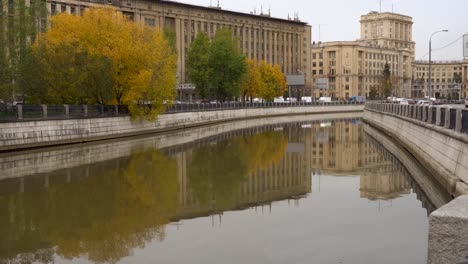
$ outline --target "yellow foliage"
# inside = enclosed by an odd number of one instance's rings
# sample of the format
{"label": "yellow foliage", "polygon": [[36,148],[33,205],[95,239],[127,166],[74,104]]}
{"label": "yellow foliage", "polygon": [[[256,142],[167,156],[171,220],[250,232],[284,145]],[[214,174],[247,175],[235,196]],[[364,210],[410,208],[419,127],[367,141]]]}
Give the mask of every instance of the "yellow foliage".
{"label": "yellow foliage", "polygon": [[259,96],[264,99],[270,101],[274,99],[275,97],[282,96],[287,89],[287,85],[286,80],[278,64],[273,66],[268,64],[264,61],[260,61],[258,64],[258,69],[261,81],[261,83],[259,86]]}
{"label": "yellow foliage", "polygon": [[52,26],[50,30],[39,37],[35,45],[36,51],[41,45],[52,51],[57,47],[64,44],[71,43],[78,49],[86,50],[90,55],[108,57],[112,63],[113,79],[114,83],[112,88],[114,101],[126,105],[134,116],[145,116],[154,117],[163,110],[163,103],[173,99],[175,95],[177,56],[164,37],[163,33],[157,30],[131,22],[125,16],[111,8],[91,8],[81,16],[75,16],[63,13],[52,17]]}
{"label": "yellow foliage", "polygon": [[259,95],[260,87],[262,84],[262,82],[257,62],[253,60],[247,58],[246,61],[247,69],[247,73],[244,80],[243,80],[241,88],[242,90],[243,96],[251,97],[256,97]]}

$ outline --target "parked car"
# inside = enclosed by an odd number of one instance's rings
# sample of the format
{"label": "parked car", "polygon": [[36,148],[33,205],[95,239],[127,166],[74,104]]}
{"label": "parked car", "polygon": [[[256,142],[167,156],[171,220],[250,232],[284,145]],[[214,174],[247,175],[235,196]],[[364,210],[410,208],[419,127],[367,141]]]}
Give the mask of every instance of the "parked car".
{"label": "parked car", "polygon": [[439,99],[434,99],[436,100],[432,100],[432,104],[435,105],[441,105],[442,103],[443,102]]}
{"label": "parked car", "polygon": [[465,107],[468,108],[468,96],[466,99],[465,97],[464,104],[465,102]]}
{"label": "parked car", "polygon": [[416,104],[415,100],[411,99],[407,99],[408,104],[412,105]]}
{"label": "parked car", "polygon": [[409,102],[405,99],[403,99],[399,101],[399,104],[402,105],[409,105]]}
{"label": "parked car", "polygon": [[366,101],[366,97],[364,96],[352,96],[349,101],[351,102],[355,102],[364,103]]}
{"label": "parked car", "polygon": [[319,102],[323,103],[327,102],[327,103],[332,101],[332,98],[330,97],[320,97],[319,100]]}
{"label": "parked car", "polygon": [[430,105],[429,101],[425,100],[418,100],[417,103],[417,105]]}

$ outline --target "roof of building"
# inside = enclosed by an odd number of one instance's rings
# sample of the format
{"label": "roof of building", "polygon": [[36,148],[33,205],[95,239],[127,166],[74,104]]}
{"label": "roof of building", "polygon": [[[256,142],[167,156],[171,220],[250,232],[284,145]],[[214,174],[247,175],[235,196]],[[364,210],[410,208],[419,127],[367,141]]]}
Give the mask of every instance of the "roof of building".
{"label": "roof of building", "polygon": [[382,12],[372,11],[367,14],[361,16],[361,18],[365,17],[380,16],[394,16],[404,18],[411,20],[414,19],[410,16],[401,14],[392,12]]}
{"label": "roof of building", "polygon": [[291,23],[301,25],[308,25],[308,23],[307,22],[303,22],[299,20],[293,19],[287,19],[272,17],[268,14],[252,14],[229,10],[225,10],[221,8],[217,7],[212,7],[202,6],[184,3],[174,1],[156,0],[152,0],[157,3],[175,6],[182,7],[197,9],[208,11],[212,11],[221,12],[234,15],[245,16],[251,18],[269,20],[277,21],[278,22]]}

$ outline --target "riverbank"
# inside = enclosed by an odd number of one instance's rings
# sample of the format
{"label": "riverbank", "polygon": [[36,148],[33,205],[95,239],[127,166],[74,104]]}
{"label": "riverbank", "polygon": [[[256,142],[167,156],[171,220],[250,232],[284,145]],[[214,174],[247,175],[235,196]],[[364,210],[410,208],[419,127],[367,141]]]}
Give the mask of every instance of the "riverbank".
{"label": "riverbank", "polygon": [[415,157],[434,177],[447,191],[455,197],[466,194],[468,194],[468,152],[467,135],[455,132],[443,127],[427,124],[420,121],[411,119],[393,114],[382,113],[372,110],[366,109],[363,120],[395,140]]}
{"label": "riverbank", "polygon": [[212,140],[219,137],[228,137],[233,133],[240,131],[262,127],[266,129],[281,128],[282,124],[302,122],[318,122],[324,120],[332,120],[353,119],[362,117],[362,113],[355,112],[353,113],[342,113],[318,115],[305,115],[289,116],[269,118],[240,120],[231,122],[226,122],[171,132],[158,134],[153,136],[140,136],[128,138],[124,140],[120,139],[112,139],[98,142],[42,148],[28,151],[9,152],[0,154],[0,169],[2,173],[0,176],[0,180],[23,177],[35,174],[49,173],[67,168],[81,166],[128,156],[134,151],[143,148],[147,148],[166,149],[176,147],[183,147],[188,144],[202,144],[204,140]]}
{"label": "riverbank", "polygon": [[142,135],[163,132],[169,132],[189,128],[239,120],[284,116],[335,113],[342,113],[363,112],[365,105],[335,105],[331,106],[324,105],[320,106],[310,106],[275,108],[237,109],[231,109],[211,111],[177,113],[160,115],[155,122],[133,120],[128,116],[99,118],[79,119],[53,120],[0,123],[0,151],[15,151],[23,149],[73,144]]}

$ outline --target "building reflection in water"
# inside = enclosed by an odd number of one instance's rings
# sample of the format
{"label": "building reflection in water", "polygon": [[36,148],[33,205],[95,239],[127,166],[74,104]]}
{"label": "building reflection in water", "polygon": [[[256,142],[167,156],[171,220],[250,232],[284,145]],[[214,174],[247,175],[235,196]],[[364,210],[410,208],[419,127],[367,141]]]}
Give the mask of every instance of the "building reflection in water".
{"label": "building reflection in water", "polygon": [[132,253],[135,248],[142,248],[150,241],[157,239],[162,241],[166,238],[165,225],[170,223],[202,216],[217,215],[222,216],[223,212],[259,206],[273,206],[274,202],[288,199],[299,200],[311,191],[311,174],[324,174],[337,176],[360,175],[360,197],[372,200],[390,200],[411,193],[410,178],[403,166],[363,132],[358,120],[344,120],[309,124],[301,123],[251,129],[162,150],[149,148],[135,150],[131,156],[90,165],[85,165],[45,174],[0,181],[0,263],[37,261],[43,263],[53,262],[55,254],[63,258],[70,259],[86,256],[89,260],[97,262],[116,262]]}

